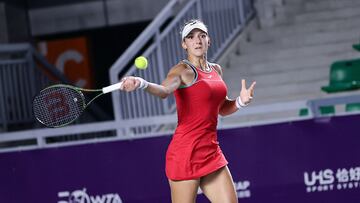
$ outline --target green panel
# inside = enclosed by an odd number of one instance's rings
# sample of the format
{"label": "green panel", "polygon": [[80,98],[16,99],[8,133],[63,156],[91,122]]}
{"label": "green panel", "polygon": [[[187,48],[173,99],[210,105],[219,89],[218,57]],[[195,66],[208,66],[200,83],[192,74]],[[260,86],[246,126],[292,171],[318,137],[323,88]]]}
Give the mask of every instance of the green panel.
{"label": "green panel", "polygon": [[321,115],[324,115],[335,114],[335,107],[333,106],[322,106],[321,108],[320,106],[320,111]]}
{"label": "green panel", "polygon": [[358,44],[354,44],[353,47],[355,50],[360,51],[360,43]]}
{"label": "green panel", "polygon": [[358,111],[360,111],[360,103],[349,103],[351,104],[346,104],[346,108],[345,108],[347,112]]}
{"label": "green panel", "polygon": [[309,112],[307,108],[302,108],[301,110],[300,108],[299,115],[300,116],[308,116],[309,114]]}

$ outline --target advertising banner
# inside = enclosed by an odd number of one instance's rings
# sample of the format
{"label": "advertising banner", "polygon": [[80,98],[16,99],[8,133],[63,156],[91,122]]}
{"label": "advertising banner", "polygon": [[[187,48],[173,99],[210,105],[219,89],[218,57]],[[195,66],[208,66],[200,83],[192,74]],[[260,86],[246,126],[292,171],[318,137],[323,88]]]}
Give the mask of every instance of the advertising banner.
{"label": "advertising banner", "polygon": [[46,57],[48,61],[52,64],[61,72],[74,84],[79,87],[86,88],[91,88],[93,84],[93,78],[91,64],[89,56],[89,50],[88,41],[86,37],[75,37],[77,38],[60,39],[43,41],[38,43],[38,48],[41,53]]}
{"label": "advertising banner", "polygon": [[[258,126],[220,130],[218,134],[220,145],[228,161],[240,202],[249,203],[360,203],[360,115],[353,115]],[[100,143],[54,148],[6,153],[0,153],[0,203],[162,203],[171,202],[170,192],[164,169],[166,148],[171,139],[171,134],[160,137],[134,140]],[[209,202],[199,190],[197,202],[203,203]]]}

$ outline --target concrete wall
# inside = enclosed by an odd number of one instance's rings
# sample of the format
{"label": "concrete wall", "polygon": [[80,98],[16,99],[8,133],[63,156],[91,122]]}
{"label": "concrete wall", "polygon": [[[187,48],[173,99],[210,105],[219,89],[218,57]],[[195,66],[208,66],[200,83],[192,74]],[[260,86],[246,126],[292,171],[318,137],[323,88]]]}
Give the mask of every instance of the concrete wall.
{"label": "concrete wall", "polygon": [[9,42],[24,42],[29,40],[30,39],[29,34],[29,26],[26,7],[23,7],[19,6],[10,4],[6,4],[6,8],[7,24],[8,30]]}
{"label": "concrete wall", "polygon": [[110,25],[110,26],[149,20],[153,19],[161,10],[169,0],[133,0],[129,1],[117,0],[108,0],[106,1],[95,1],[62,5],[58,6],[32,9],[29,10],[29,17],[32,35],[35,36],[81,30],[85,29],[98,28]]}
{"label": "concrete wall", "polygon": [[1,2],[0,3],[0,43],[4,43],[8,42],[7,25],[6,20],[5,3]]}
{"label": "concrete wall", "polygon": [[3,3],[5,2],[0,2],[0,43],[17,42],[21,42],[28,41],[29,39],[28,23],[27,16],[27,12],[25,8],[13,4]]}

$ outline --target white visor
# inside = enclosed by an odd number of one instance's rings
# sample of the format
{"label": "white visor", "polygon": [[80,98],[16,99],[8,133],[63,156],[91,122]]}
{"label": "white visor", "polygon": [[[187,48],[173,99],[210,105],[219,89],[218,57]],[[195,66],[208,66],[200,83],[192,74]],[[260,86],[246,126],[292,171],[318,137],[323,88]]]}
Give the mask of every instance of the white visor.
{"label": "white visor", "polygon": [[183,28],[182,33],[182,39],[183,41],[185,37],[194,29],[196,29],[196,28],[201,30],[208,34],[208,30],[206,26],[202,22],[198,21],[194,21],[194,22],[188,24]]}

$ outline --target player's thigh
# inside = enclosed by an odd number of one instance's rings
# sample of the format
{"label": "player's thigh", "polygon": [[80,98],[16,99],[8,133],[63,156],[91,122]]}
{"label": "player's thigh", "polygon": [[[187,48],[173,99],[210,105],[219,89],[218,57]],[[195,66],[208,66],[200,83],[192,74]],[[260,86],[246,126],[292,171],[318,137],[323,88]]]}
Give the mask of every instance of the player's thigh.
{"label": "player's thigh", "polygon": [[169,180],[170,187],[171,191],[171,195],[172,203],[193,203],[195,202],[200,181],[201,180],[198,179],[194,180],[189,180],[177,181]]}
{"label": "player's thigh", "polygon": [[235,188],[233,182],[233,180],[229,170],[227,166],[224,167],[208,175],[201,178],[200,182],[200,186],[203,192],[208,199],[213,203],[237,203],[238,201]]}

